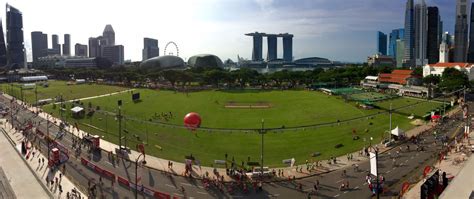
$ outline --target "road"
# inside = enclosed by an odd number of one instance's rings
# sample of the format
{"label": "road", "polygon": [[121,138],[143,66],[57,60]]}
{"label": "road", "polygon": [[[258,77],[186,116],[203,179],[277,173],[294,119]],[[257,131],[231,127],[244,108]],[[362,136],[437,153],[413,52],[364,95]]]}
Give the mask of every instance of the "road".
{"label": "road", "polygon": [[[145,167],[139,167],[138,173],[141,179],[140,183],[152,189],[171,194],[173,196],[197,198],[306,198],[311,191],[317,179],[320,183],[320,189],[316,195],[310,195],[314,198],[370,198],[371,194],[365,182],[365,177],[369,168],[369,161],[357,162],[360,171],[355,171],[351,168],[346,169],[347,177],[342,177],[342,170],[319,175],[292,182],[285,181],[268,183],[263,183],[263,190],[258,192],[252,191],[245,194],[238,190],[233,194],[215,189],[205,190],[202,181],[170,174]],[[379,173],[384,176],[390,191],[384,194],[384,196],[392,195],[400,189],[398,182],[406,179],[413,175],[413,171],[421,170],[437,157],[437,153],[441,148],[441,143],[434,144],[434,135],[429,134],[421,136],[425,140],[423,144],[425,151],[421,152],[414,150],[416,146],[408,142],[401,145],[404,150],[410,144],[410,151],[403,150],[397,160],[400,164],[394,168],[391,157],[399,147],[395,148],[379,155]],[[93,171],[82,165],[79,157],[88,158],[87,152],[83,151],[77,159],[71,152],[71,157],[66,164],[66,175],[80,186],[87,188],[89,180],[99,182],[99,176]],[[135,163],[121,159],[118,164],[111,162],[103,151],[90,158],[93,163],[133,182],[135,181]],[[46,120],[23,108],[16,108],[13,115],[15,126],[23,127],[19,124],[30,121],[41,125],[35,126],[45,133],[47,131]],[[134,198],[134,191],[116,184],[112,189],[110,181],[104,179],[103,192],[107,198]],[[441,135],[445,132],[454,133],[462,121],[450,119],[440,130]],[[58,141],[70,151],[74,151],[73,146],[73,137],[72,133],[67,133]],[[49,131],[52,138],[60,131],[58,126],[50,123]],[[5,107],[12,107],[11,101],[2,95],[0,99],[0,104]],[[350,189],[341,191],[337,190],[342,181],[349,181]],[[43,152],[47,151],[46,145],[43,141],[41,145]],[[146,195],[139,194],[139,198],[147,198]],[[298,190],[301,182],[303,191]],[[181,187],[185,188],[185,192],[180,191]],[[7,115],[6,119],[11,119],[11,115]]]}

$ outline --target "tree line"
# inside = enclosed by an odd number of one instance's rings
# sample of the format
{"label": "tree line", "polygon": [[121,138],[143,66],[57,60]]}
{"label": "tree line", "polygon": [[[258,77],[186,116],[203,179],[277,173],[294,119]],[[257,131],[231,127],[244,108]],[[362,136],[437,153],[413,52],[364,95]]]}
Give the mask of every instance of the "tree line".
{"label": "tree line", "polygon": [[[330,83],[337,86],[358,85],[362,79],[369,75],[376,76],[380,73],[389,73],[395,68],[387,67],[376,67],[351,65],[344,67],[324,69],[320,68],[306,71],[297,71],[283,70],[271,73],[260,73],[253,69],[247,68],[242,68],[232,71],[220,68],[190,68],[183,70],[162,70],[155,68],[143,68],[136,66],[124,66],[108,68],[43,68],[42,70],[57,79],[68,80],[72,77],[79,79],[92,79],[90,80],[103,79],[106,81],[121,82],[126,84],[151,82],[168,84],[174,87],[195,86],[211,86],[217,88],[239,88],[250,87],[273,88],[290,88],[307,87],[321,83]],[[423,78],[423,84],[430,86],[436,86],[446,90],[452,90],[456,88],[470,85],[467,75],[455,69],[447,68],[441,77],[432,75]],[[414,75],[422,76],[422,69],[418,68],[414,70]]]}

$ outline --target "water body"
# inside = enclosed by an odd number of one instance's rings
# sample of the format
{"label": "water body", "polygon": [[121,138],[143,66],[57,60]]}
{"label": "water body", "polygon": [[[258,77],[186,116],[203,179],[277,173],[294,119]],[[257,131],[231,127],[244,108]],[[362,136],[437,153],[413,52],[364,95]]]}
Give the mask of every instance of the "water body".
{"label": "water body", "polygon": [[[273,73],[279,71],[285,70],[292,71],[311,71],[317,68],[311,67],[288,67],[270,68],[254,68],[250,67],[250,69],[256,70],[257,72],[262,73]],[[234,67],[226,68],[227,69],[231,70],[229,71],[234,71],[239,69],[241,68]]]}

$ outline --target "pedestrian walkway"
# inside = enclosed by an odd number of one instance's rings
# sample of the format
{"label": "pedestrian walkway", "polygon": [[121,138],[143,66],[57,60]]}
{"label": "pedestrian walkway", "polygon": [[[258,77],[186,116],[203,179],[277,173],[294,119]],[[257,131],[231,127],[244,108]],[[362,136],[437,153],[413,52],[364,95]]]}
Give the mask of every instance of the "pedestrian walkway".
{"label": "pedestrian walkway", "polygon": [[[363,155],[359,155],[359,151],[338,157],[334,158],[337,160],[335,164],[331,161],[326,160],[320,161],[317,167],[307,166],[311,164],[302,164],[291,167],[275,168],[275,172],[281,170],[284,175],[283,179],[289,177],[301,178],[315,175],[321,173],[328,172],[341,169],[345,169],[349,167],[355,167],[360,162],[368,159],[368,157]],[[152,156],[146,156],[147,166],[148,167],[172,173],[179,175],[183,175],[185,172],[185,164],[181,162],[170,161],[168,160]],[[192,168],[196,171],[195,177],[203,176],[206,172],[211,174],[217,171],[219,175],[226,174],[226,169],[222,168],[202,167],[196,165]],[[435,126],[429,122],[425,124],[406,131],[406,135],[410,137],[430,129]],[[53,123],[58,124],[61,120],[58,119],[36,107],[26,106],[25,107],[34,112],[41,112],[39,116]],[[119,146],[106,140],[100,139],[100,146],[103,150],[114,153]],[[81,138],[88,133],[77,129],[73,125],[69,125],[64,128],[68,131]],[[386,147],[382,144],[377,143],[371,146],[377,147],[380,154],[390,149],[392,147]],[[127,158],[133,161],[139,157],[140,153],[132,149]],[[451,115],[459,111],[458,106],[456,108],[450,111],[447,115]],[[225,181],[231,181],[232,179],[227,175],[223,175]],[[169,169],[168,162],[172,162],[173,167]],[[11,99],[11,96],[4,94],[6,97]],[[17,99],[18,105],[23,103]],[[316,164],[309,160],[309,163],[314,165]],[[348,160],[347,156],[354,157]],[[306,168],[315,168],[308,170]],[[305,160],[297,160],[302,162]]]}
{"label": "pedestrian walkway", "polygon": [[[23,158],[34,173],[33,174],[37,176],[35,183],[27,182],[26,187],[34,185],[40,186],[40,183],[46,190],[42,189],[45,193],[47,189],[49,196],[45,197],[40,197],[43,195],[38,195],[32,194],[31,197],[17,197],[20,198],[51,198],[50,196],[57,199],[65,198],[69,191],[71,195],[73,189],[78,193],[77,196],[87,197],[87,195],[81,192],[69,179],[65,177],[63,172],[60,168],[52,172],[47,165],[48,159],[41,153],[37,149],[33,148],[26,153],[30,155],[18,157],[19,158]],[[23,140],[23,136],[20,132],[16,131],[12,128],[10,123],[7,123],[2,127],[14,143],[18,152],[22,151],[21,150],[21,141]],[[17,171],[20,174],[25,174],[26,172]],[[33,175],[28,174],[32,179]],[[17,189],[14,187],[15,191]]]}
{"label": "pedestrian walkway", "polygon": [[0,152],[0,164],[11,187],[13,191],[16,198],[51,198],[46,188],[42,186],[38,179],[33,176],[33,170],[28,167],[18,152],[11,143],[6,135],[2,132],[0,132]]}
{"label": "pedestrian walkway", "polygon": [[[94,96],[81,98],[80,99],[76,99],[65,101],[66,102],[70,102],[78,100],[82,101],[83,100],[93,99],[98,98],[110,96],[119,94],[133,91],[136,89],[127,89],[129,90],[120,91],[112,93],[105,94],[101,95]],[[53,104],[59,104],[63,102],[57,102]]]}
{"label": "pedestrian walkway", "polygon": [[[465,153],[461,152],[462,151],[457,152],[454,150],[447,154],[442,161],[436,163],[434,166],[433,172],[439,169],[440,174],[446,172],[448,179],[453,179],[459,178],[456,176],[465,175],[462,177],[467,177],[466,179],[462,179],[458,180],[457,185],[456,184],[448,186],[448,187],[452,186],[450,193],[443,193],[440,198],[467,198],[466,195],[461,196],[455,194],[466,194],[466,192],[460,193],[459,192],[461,186],[465,190],[471,190],[474,188],[474,184],[472,183],[473,177],[472,177],[474,165],[474,155],[468,158]],[[422,184],[426,181],[423,179],[411,187],[411,189],[402,197],[408,199],[415,198],[419,198],[421,193],[420,192]],[[473,132],[470,132],[471,137],[467,138],[471,141],[463,140],[462,142],[458,143],[457,147],[462,145],[466,146],[470,143],[474,143],[474,139]],[[460,173],[464,170],[465,174]],[[470,165],[468,168],[465,166]],[[447,188],[445,192],[449,190]],[[432,174],[426,175],[431,176]],[[454,183],[454,180],[451,182]],[[468,181],[471,180],[471,182]]]}

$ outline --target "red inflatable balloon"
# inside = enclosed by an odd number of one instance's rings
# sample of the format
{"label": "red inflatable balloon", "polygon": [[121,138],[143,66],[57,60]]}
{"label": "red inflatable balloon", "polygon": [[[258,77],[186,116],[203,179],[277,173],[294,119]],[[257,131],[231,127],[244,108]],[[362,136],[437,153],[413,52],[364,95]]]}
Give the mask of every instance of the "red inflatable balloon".
{"label": "red inflatable balloon", "polygon": [[193,112],[189,112],[184,118],[184,125],[189,128],[193,130],[196,128],[199,128],[201,124],[201,118],[198,113]]}

